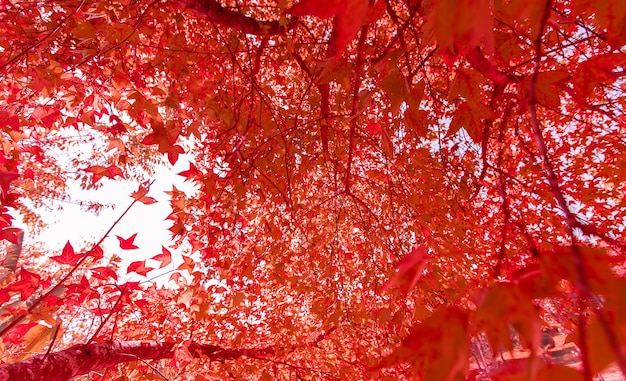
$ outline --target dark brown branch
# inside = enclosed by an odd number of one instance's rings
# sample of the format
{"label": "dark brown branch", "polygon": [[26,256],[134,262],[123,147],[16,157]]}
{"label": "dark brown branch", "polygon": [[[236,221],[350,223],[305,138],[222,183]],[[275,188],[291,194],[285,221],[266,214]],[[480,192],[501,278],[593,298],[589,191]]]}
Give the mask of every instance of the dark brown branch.
{"label": "dark brown branch", "polygon": [[359,101],[359,93],[361,85],[361,78],[363,70],[363,63],[364,47],[368,31],[368,26],[367,24],[361,28],[359,41],[357,47],[357,51],[354,74],[352,82],[353,90],[352,99],[349,141],[348,159],[346,172],[345,187],[346,192],[350,192],[351,169],[353,158],[353,153],[355,146],[355,134],[358,123],[357,120]]}
{"label": "dark brown branch", "polygon": [[[496,277],[500,276],[501,267],[503,263],[505,255],[507,234],[508,234],[511,217],[510,207],[508,198],[506,180],[503,172],[499,172],[497,181],[499,194],[501,199],[501,208],[503,217],[500,246],[498,253],[498,258],[494,272]],[[501,121],[498,139],[497,167],[501,168],[502,166],[505,148],[504,139],[509,113],[513,105],[511,105],[505,109],[504,115]]]}
{"label": "dark brown branch", "polygon": [[215,0],[179,0],[179,3],[185,7],[197,13],[208,17],[210,21],[218,25],[238,30],[246,34],[262,36],[267,35],[283,35],[289,27],[281,26],[278,21],[268,21],[258,20],[235,11],[225,8]]}
{"label": "dark brown branch", "polygon": [[[542,38],[548,23],[552,5],[552,0],[547,0],[542,17],[538,34],[534,43],[535,52],[534,63],[534,68],[528,88],[528,105],[530,116],[530,123],[536,145],[543,163],[546,178],[552,193],[565,217],[571,235],[574,264],[578,274],[580,298],[578,327],[579,331],[581,355],[583,363],[583,374],[586,381],[592,381],[592,376],[589,361],[589,349],[587,339],[587,333],[585,327],[586,323],[583,313],[587,303],[587,299],[593,297],[582,255],[576,243],[574,230],[582,225],[568,206],[546,146],[542,133],[542,127],[537,113],[536,86],[541,65],[542,51]],[[626,359],[622,351],[616,335],[603,311],[595,307],[595,312],[612,349],[616,357],[617,363],[622,373],[626,375]]]}
{"label": "dark brown branch", "polygon": [[[38,355],[22,362],[8,363],[0,365],[0,381],[62,381],[94,371],[111,367],[126,362],[164,359],[173,357],[177,344],[173,342],[111,342],[107,343],[96,343],[76,345],[64,350],[55,353]],[[185,349],[194,357],[220,361],[237,359],[244,356],[251,357],[266,355],[271,355],[275,352],[271,347],[252,349],[242,349],[238,350],[228,349],[213,345],[190,342]]]}

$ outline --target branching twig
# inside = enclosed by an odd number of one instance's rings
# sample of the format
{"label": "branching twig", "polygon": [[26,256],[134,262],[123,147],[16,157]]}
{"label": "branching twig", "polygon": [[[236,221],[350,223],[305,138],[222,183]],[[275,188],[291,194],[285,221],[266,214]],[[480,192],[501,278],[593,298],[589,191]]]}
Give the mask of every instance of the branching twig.
{"label": "branching twig", "polygon": [[94,333],[91,337],[87,342],[87,344],[91,343],[98,335],[99,333],[106,324],[112,315],[114,314],[117,307],[120,303],[123,297],[126,290],[126,288],[125,288],[123,289],[122,289],[119,296],[114,305],[107,316],[100,324]]}

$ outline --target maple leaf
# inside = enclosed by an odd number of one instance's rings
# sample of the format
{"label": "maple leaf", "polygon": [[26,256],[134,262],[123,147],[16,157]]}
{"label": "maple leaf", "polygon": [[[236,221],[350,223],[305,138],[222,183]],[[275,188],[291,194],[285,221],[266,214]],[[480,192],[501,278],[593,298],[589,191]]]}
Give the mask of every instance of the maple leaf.
{"label": "maple leaf", "polygon": [[75,254],[74,249],[68,240],[68,242],[65,245],[60,255],[51,257],[51,259],[61,264],[76,265],[84,256],[79,254]]}
{"label": "maple leaf", "polygon": [[191,257],[183,255],[183,263],[176,269],[179,270],[187,270],[190,275],[195,267],[195,263]]}
{"label": "maple leaf", "polygon": [[200,175],[200,172],[193,163],[189,162],[189,169],[177,173],[177,175],[182,176],[186,178],[191,180]]}
{"label": "maple leaf", "polygon": [[[120,184],[126,175],[138,180],[131,205],[154,203],[143,180],[184,156],[191,164],[178,175],[194,183],[168,193],[170,230],[149,232],[162,252],[128,262],[97,247],[84,253],[52,253],[32,247],[7,253],[0,269],[0,335],[5,339],[0,374],[54,381],[102,372],[102,380],[143,377],[147,362],[173,358],[170,374],[204,374],[211,363],[227,362],[241,379],[267,380],[293,377],[285,367],[246,367],[246,358],[268,357],[282,364],[298,354],[303,378],[464,380],[472,354],[491,370],[492,353],[517,341],[535,351],[527,361],[506,362],[489,376],[547,381],[592,378],[613,362],[626,373],[626,362],[616,357],[626,318],[624,247],[624,144],[626,4],[623,0],[557,2],[517,0],[327,0],[258,1],[186,0],[141,3],[116,0],[77,9],[75,2],[1,2],[10,5],[0,23],[6,54],[0,55],[0,226],[4,240],[17,241],[16,213],[33,234],[42,224],[36,209],[71,192],[71,165],[80,169],[83,189],[105,177]],[[581,345],[583,370],[544,364],[538,355],[542,324],[562,324]],[[171,270],[170,281],[119,283],[116,269],[146,277],[151,263]],[[57,315],[75,316],[78,322],[98,321],[102,330],[57,332]],[[45,268],[41,258],[56,256],[71,269]],[[255,330],[245,316],[275,325],[277,330]],[[211,342],[207,345],[181,341],[181,331]],[[183,251],[182,265],[172,267],[172,250]],[[134,237],[118,239],[124,251],[134,247]],[[280,350],[253,347],[262,342],[280,343]],[[68,347],[57,356],[56,340],[62,336]],[[372,342],[382,357],[373,369]],[[214,338],[226,338],[230,348],[217,347]],[[58,357],[73,360],[70,375]],[[136,343],[157,333],[159,343]]]}
{"label": "maple leaf", "polygon": [[171,252],[166,248],[162,245],[162,253],[154,256],[150,259],[161,262],[159,268],[162,268],[166,266],[172,262],[171,256]]}
{"label": "maple leaf", "polygon": [[467,356],[469,351],[468,328],[468,314],[458,309],[453,307],[436,310],[432,316],[419,323],[406,338],[402,339],[402,345],[391,354],[387,356],[373,369],[377,369],[407,362],[413,365],[420,379],[429,380],[445,380],[460,379],[467,371],[469,364]]}
{"label": "maple leaf", "polygon": [[382,288],[380,292],[384,293],[395,285],[401,284],[406,292],[410,291],[417,283],[422,276],[425,268],[428,262],[428,254],[425,248],[420,246],[421,247],[414,247],[409,254],[402,258],[402,259],[397,266],[397,272],[393,278],[385,285]]}
{"label": "maple leaf", "polygon": [[576,100],[583,105],[586,105],[586,100],[597,86],[601,84],[610,84],[616,81],[621,75],[614,69],[618,66],[623,65],[626,61],[622,54],[613,53],[609,54],[605,54],[592,57],[578,65],[572,79],[574,86]]}
{"label": "maple leaf", "polygon": [[4,197],[8,194],[10,185],[15,179],[19,178],[19,174],[15,172],[6,172],[0,171],[0,189],[2,197]]}
{"label": "maple leaf", "polygon": [[125,250],[129,250],[138,249],[139,247],[135,245],[134,244],[134,239],[136,238],[137,234],[138,233],[136,233],[127,238],[123,238],[119,236],[116,236],[119,241],[119,245],[121,249]]}
{"label": "maple leaf", "polygon": [[24,172],[23,176],[25,180],[26,179],[34,180],[34,172],[31,168],[27,168]]}
{"label": "maple leaf", "polygon": [[149,272],[155,269],[154,268],[148,267],[145,266],[145,260],[143,261],[137,261],[130,263],[128,267],[127,268],[127,273],[134,272],[142,276],[146,276],[148,272]]}
{"label": "maple leaf", "polygon": [[19,272],[19,280],[11,285],[7,288],[10,291],[19,291],[21,300],[27,300],[38,288],[40,284],[41,278],[39,275],[33,273],[26,270],[22,268]]}
{"label": "maple leaf", "polygon": [[168,160],[173,166],[177,161],[179,156],[179,155],[185,153],[184,149],[179,145],[175,145],[167,152]]}
{"label": "maple leaf", "polygon": [[36,322],[29,322],[27,323],[21,324],[11,331],[9,335],[3,337],[3,341],[6,342],[16,344],[21,344],[26,333],[32,328],[39,324]]}
{"label": "maple leaf", "polygon": [[2,229],[2,235],[1,233],[2,238],[14,244],[17,244],[19,239],[19,234],[24,230],[17,228],[13,227],[10,227]]}
{"label": "maple leaf", "polygon": [[89,254],[91,256],[94,261],[98,261],[98,260],[103,258],[104,257],[104,253],[102,248],[99,246],[95,246],[86,254]]}
{"label": "maple leaf", "polygon": [[142,144],[149,145],[158,145],[159,152],[164,153],[173,152],[172,155],[178,155],[173,153],[180,151],[174,147],[174,144],[177,140],[181,130],[180,128],[171,126],[166,127],[161,123],[155,122],[152,126],[153,132],[145,136],[141,142]]}
{"label": "maple leaf", "polygon": [[98,166],[92,166],[88,168],[84,169],[84,171],[89,172],[93,174],[92,183],[93,184],[97,183],[102,177],[106,177],[112,179],[119,176],[119,177],[124,178],[124,176],[120,168],[116,166],[112,165],[108,167]]}
{"label": "maple leaf", "polygon": [[108,280],[110,279],[117,280],[117,273],[112,269],[108,267],[92,267],[94,268],[90,268],[92,275],[96,278],[104,280]]}
{"label": "maple leaf", "polygon": [[133,192],[131,195],[132,198],[147,205],[152,204],[158,202],[152,197],[146,196],[149,191],[150,185],[148,182],[143,182],[145,183],[140,184],[138,190]]}
{"label": "maple leaf", "polygon": [[111,124],[105,131],[113,136],[117,136],[126,132],[127,132],[127,129],[122,121],[119,117],[115,115],[113,115],[109,116]]}
{"label": "maple leaf", "polygon": [[0,125],[4,125],[7,126],[13,130],[18,130],[19,126],[19,117],[13,113],[5,111],[6,110],[0,110]]}
{"label": "maple leaf", "polygon": [[432,7],[427,7],[428,11],[425,28],[443,48],[454,56],[460,53],[459,48],[466,52],[481,44],[488,55],[492,54],[495,45],[493,31],[493,14],[489,0],[441,0],[433,3]]}
{"label": "maple leaf", "polygon": [[476,105],[473,107],[467,102],[461,102],[457,109],[451,122],[446,137],[452,136],[452,135],[457,133],[462,126],[475,143],[481,142],[483,134],[483,124],[482,119],[496,117],[489,108],[483,105]]}

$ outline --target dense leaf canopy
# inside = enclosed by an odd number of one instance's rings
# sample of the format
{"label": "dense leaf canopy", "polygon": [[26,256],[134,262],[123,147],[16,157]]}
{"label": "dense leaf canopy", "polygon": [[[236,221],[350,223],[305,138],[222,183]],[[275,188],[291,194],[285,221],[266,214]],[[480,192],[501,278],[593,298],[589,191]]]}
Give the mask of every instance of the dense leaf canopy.
{"label": "dense leaf canopy", "polygon": [[[623,271],[626,215],[626,96],[626,3],[622,0],[299,0],[17,1],[0,0],[0,189],[2,238],[13,243],[3,264],[1,303],[4,361],[34,369],[32,354],[58,351],[54,367],[69,353],[77,358],[87,350],[109,358],[87,368],[71,368],[67,376],[90,372],[90,379],[272,379],[387,379],[464,380],[470,367],[470,339],[485,333],[493,348],[509,347],[512,328],[531,351],[531,379],[588,379],[614,361],[626,372],[623,346],[626,324]],[[66,198],[68,180],[79,180],[85,188],[98,188],[103,182],[130,179],[142,183],[131,198],[146,205],[156,202],[148,193],[155,167],[176,163],[185,153],[190,167],[179,174],[198,187],[194,194],[174,188],[170,193],[172,246],[163,236],[163,251],[155,257],[123,266],[95,242],[82,252],[68,244],[61,252],[37,256],[26,247],[20,256],[21,234],[12,221],[18,214],[33,230],[41,224],[37,211],[44,201]],[[569,331],[582,353],[582,371],[544,366],[539,353],[541,327],[556,324]],[[152,269],[169,265],[182,262],[168,282],[126,283],[126,272],[150,278]],[[121,249],[134,249],[135,231],[118,237]],[[154,346],[130,347],[128,341],[153,342]],[[111,347],[88,347],[107,342]]]}

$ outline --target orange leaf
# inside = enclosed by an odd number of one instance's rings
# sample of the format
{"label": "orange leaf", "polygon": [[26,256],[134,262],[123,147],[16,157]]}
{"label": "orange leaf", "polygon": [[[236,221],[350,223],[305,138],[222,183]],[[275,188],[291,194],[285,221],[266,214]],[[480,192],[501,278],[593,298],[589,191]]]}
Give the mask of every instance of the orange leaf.
{"label": "orange leaf", "polygon": [[145,183],[140,184],[138,190],[132,193],[131,197],[138,201],[148,205],[148,204],[152,204],[158,202],[152,197],[146,196],[149,191],[149,183],[143,182]]}
{"label": "orange leaf", "polygon": [[171,257],[171,253],[169,250],[162,246],[162,254],[159,254],[151,258],[152,259],[161,262],[159,269],[160,268],[162,268],[166,266],[172,262]]}
{"label": "orange leaf", "polygon": [[103,177],[105,177],[113,179],[118,176],[124,179],[124,176],[119,167],[113,165],[108,167],[98,166],[93,166],[84,170],[93,174],[92,183],[93,185],[97,182]]}
{"label": "orange leaf", "polygon": [[184,256],[183,254],[183,258],[184,262],[176,269],[179,270],[186,270],[191,274],[195,266],[195,264],[192,258],[187,256]]}

